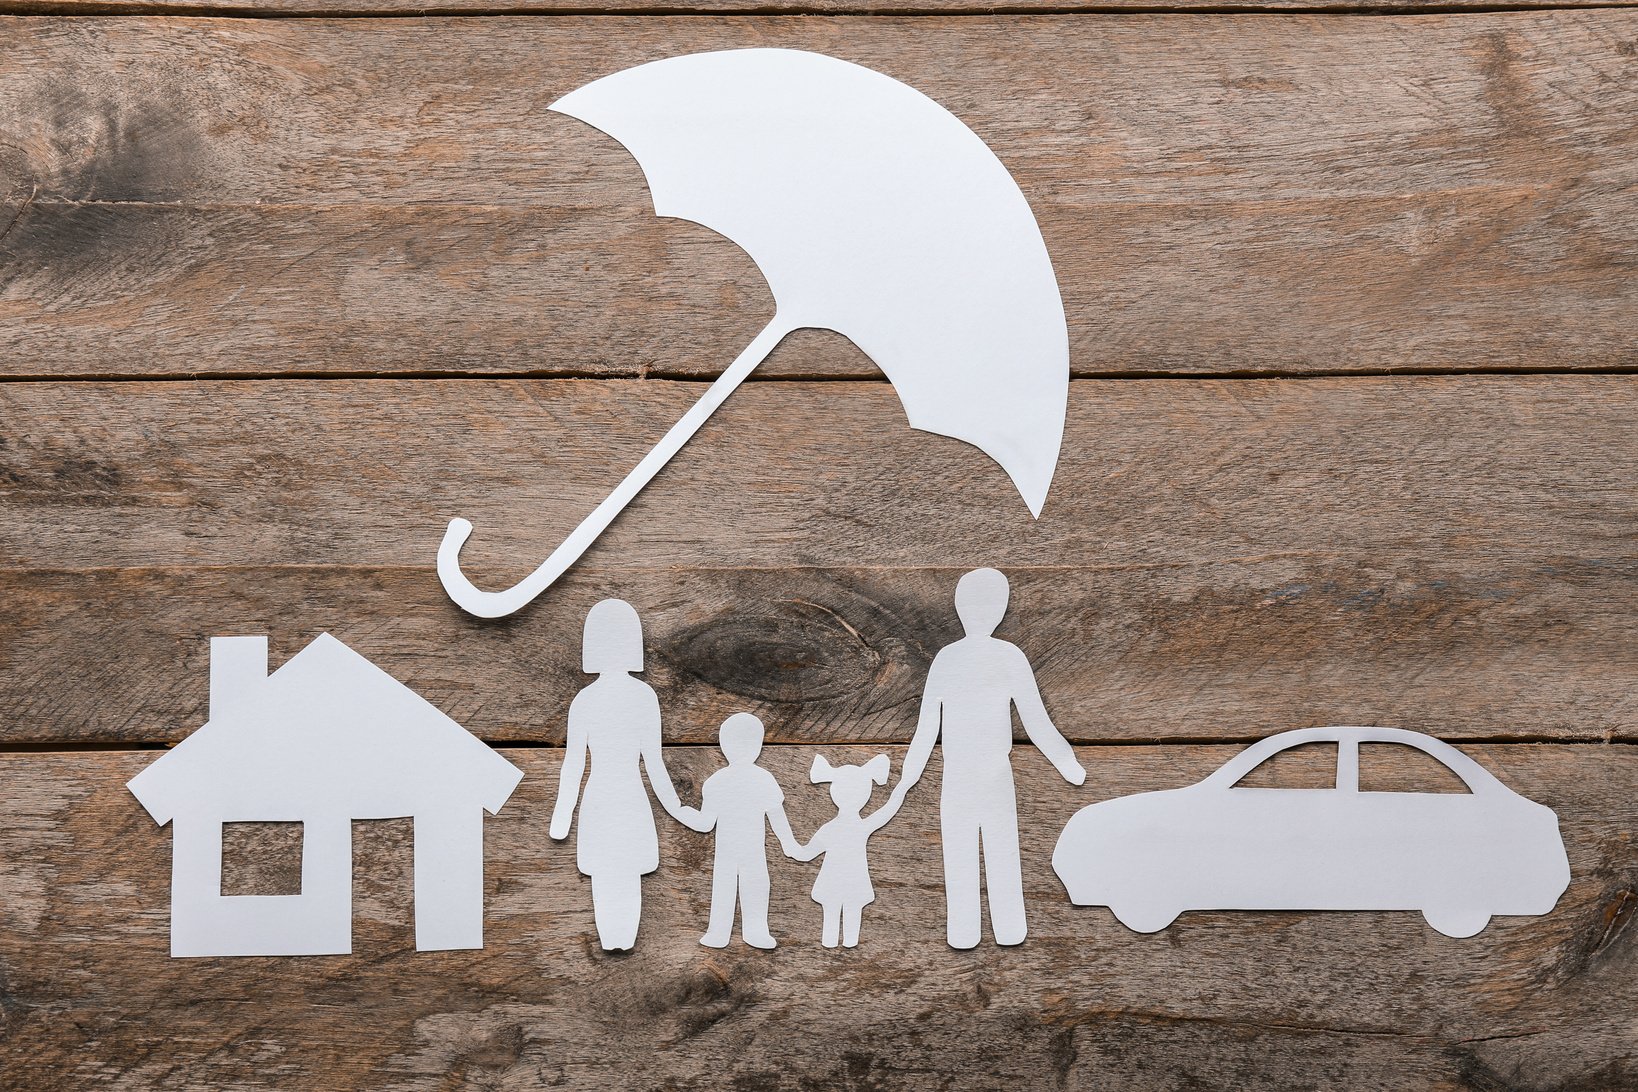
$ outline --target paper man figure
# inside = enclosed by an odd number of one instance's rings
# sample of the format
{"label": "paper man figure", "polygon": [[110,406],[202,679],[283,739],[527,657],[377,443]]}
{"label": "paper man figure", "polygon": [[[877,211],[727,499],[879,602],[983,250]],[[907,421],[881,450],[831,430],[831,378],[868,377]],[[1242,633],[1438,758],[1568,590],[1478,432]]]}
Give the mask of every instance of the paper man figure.
{"label": "paper man figure", "polygon": [[1084,783],[1085,772],[1045,711],[1031,666],[1020,648],[991,636],[1008,608],[1009,587],[1005,576],[992,568],[981,568],[965,574],[958,583],[954,603],[967,635],[939,652],[930,668],[917,727],[890,805],[896,806],[919,780],[938,740],[943,740],[943,780],[940,808],[947,905],[947,940],[952,948],[974,948],[982,937],[979,897],[981,847],[993,936],[999,945],[1019,945],[1027,936],[1018,835],[1016,799],[1011,765],[1012,709],[1015,705],[1029,739],[1073,786]]}
{"label": "paper man figure", "polygon": [[743,712],[729,717],[720,728],[720,746],[729,764],[708,777],[702,789],[702,805],[696,814],[684,814],[684,821],[700,832],[715,830],[712,900],[708,929],[700,944],[715,948],[725,947],[731,938],[736,898],[740,908],[742,936],[748,945],[772,950],[777,944],[768,927],[770,883],[766,857],[766,829],[771,826],[787,856],[794,856],[798,847],[783,807],[783,793],[773,775],[756,764],[763,742],[764,725],[756,716]]}
{"label": "paper man figure", "polygon": [[825,858],[811,896],[823,909],[822,945],[856,947],[863,907],[874,901],[875,894],[869,871],[867,848],[869,838],[895,816],[904,798],[898,794],[866,819],[860,811],[870,798],[873,785],[886,785],[890,770],[890,759],[881,753],[863,765],[834,767],[821,755],[816,756],[809,775],[813,783],[831,782],[830,796],[839,815],[825,824],[793,855],[799,860],[811,860],[822,852]]}

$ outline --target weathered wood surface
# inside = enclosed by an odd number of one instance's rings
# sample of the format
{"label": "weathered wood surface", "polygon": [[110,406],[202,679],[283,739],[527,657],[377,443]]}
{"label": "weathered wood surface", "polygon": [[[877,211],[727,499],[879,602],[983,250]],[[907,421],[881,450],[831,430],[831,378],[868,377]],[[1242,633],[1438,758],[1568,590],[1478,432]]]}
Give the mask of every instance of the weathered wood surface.
{"label": "weathered wood surface", "polygon": [[579,686],[579,628],[589,604],[609,595],[633,601],[648,623],[649,675],[663,694],[670,739],[701,741],[729,711],[753,707],[781,740],[908,740],[930,655],[959,634],[950,596],[961,570],[992,563],[1012,575],[1015,606],[1004,628],[1034,659],[1050,707],[1073,739],[1244,739],[1307,723],[1392,723],[1458,738],[1635,738],[1638,719],[1638,378],[1572,377],[1076,382],[1061,466],[1041,520],[1033,522],[1003,474],[973,447],[908,429],[891,388],[879,383],[766,383],[743,389],[557,588],[509,622],[476,622],[447,602],[431,564],[448,517],[475,520],[468,567],[482,586],[501,586],[527,573],[681,412],[702,385],[656,381],[301,381],[0,385],[0,739],[173,741],[203,720],[209,635],[269,632],[278,663],[325,629],[377,660],[485,739],[561,741],[566,704]]}
{"label": "weathered wood surface", "polygon": [[[878,68],[923,90],[970,123],[1012,169],[1037,212],[1064,291],[1076,369],[1083,374],[1598,368],[1633,367],[1638,279],[1638,11],[1613,10],[1370,18],[1265,15],[906,19],[648,18],[303,21],[16,18],[0,27],[0,370],[13,375],[257,374],[402,372],[707,375],[724,366],[767,320],[767,288],[746,256],[702,227],[653,218],[639,169],[614,141],[545,108],[562,92],[636,62],[693,50],[763,44],[813,48]],[[863,355],[811,333],[791,340],[765,367],[768,375],[873,375]]]}
{"label": "weathered wood surface", "polygon": [[[1107,378],[1425,371],[1631,371],[1638,363],[1638,10],[1362,17],[1297,15],[837,18],[721,17],[741,0],[687,18],[351,19],[0,18],[0,1088],[1229,1088],[1638,1089],[1634,916],[1638,898],[1638,376],[1207,380]],[[1028,650],[1057,723],[1083,746],[1089,784],[1071,789],[1026,745],[1017,750],[1032,938],[1022,949],[954,953],[943,944],[934,780],[872,845],[877,891],[858,953],[820,949],[812,865],[774,862],[776,953],[698,948],[709,888],[709,841],[666,823],[638,952],[612,959],[595,948],[586,882],[546,831],[559,751],[508,747],[527,778],[487,831],[488,945],[482,952],[413,952],[409,821],[357,825],[356,955],[324,959],[168,960],[168,841],[122,784],[205,718],[208,636],[267,631],[278,663],[330,629],[490,741],[560,744],[586,608],[614,594],[642,610],[673,772],[690,798],[721,756],[708,744],[728,712],[758,711],[800,835],[834,814],[805,772],[815,750],[844,761],[903,751],[930,656],[958,633],[949,595],[960,572],[983,563],[1010,573],[1015,607],[1002,632]],[[468,567],[490,587],[523,575],[696,397],[713,375],[764,323],[771,301],[751,261],[702,227],[653,217],[640,171],[614,142],[545,107],[589,78],[674,52],[750,45],[809,47],[879,68],[943,101],[998,151],[1036,208],[1066,296],[1077,382],[1063,462],[1042,520],[1033,522],[999,470],[970,447],[907,429],[890,387],[878,382],[756,383],[741,392],[560,587],[507,623],[476,623],[447,602],[430,561],[450,515],[477,522]],[[1411,914],[1191,914],[1151,938],[1067,902],[1047,863],[1057,831],[1086,802],[1198,780],[1253,737],[1321,722],[1392,723],[1452,738],[1519,792],[1559,810],[1575,878],[1556,912],[1451,941]],[[401,0],[3,0],[0,11],[402,12]],[[289,889],[294,839],[288,828],[235,831],[226,883],[234,892]],[[878,379],[842,338],[805,330],[760,369],[763,378]],[[1448,779],[1392,751],[1361,771],[1366,788],[1448,790]],[[444,0],[435,10],[591,10],[576,0]],[[1327,772],[1297,753],[1258,773],[1262,785],[1312,785]],[[1250,6],[1388,10],[1395,0],[1250,0]],[[1096,0],[1096,8],[1233,8],[1241,0]],[[67,382],[63,379],[313,375],[255,382]],[[770,0],[758,12],[859,10],[859,0]],[[970,0],[889,0],[870,11],[973,10]]]}
{"label": "weathered wood surface", "polygon": [[[980,16],[1124,12],[1274,12],[1301,11],[1421,14],[1479,9],[1488,11],[1565,7],[1566,0],[1341,0],[1007,0],[997,3],[979,3],[974,0],[705,0],[693,3],[678,0],[359,0],[0,0],[0,14],[72,16],[77,15],[292,16],[463,16],[622,14],[642,16],[768,14],[843,16],[848,15]],[[1630,0],[1576,0],[1575,6],[1587,8],[1630,6]]]}
{"label": "weathered wood surface", "polygon": [[[1051,844],[1075,808],[1118,794],[1183,785],[1217,768],[1235,748],[1194,746],[1083,748],[1088,785],[1072,790],[1033,752],[1017,754],[1031,938],[1023,947],[956,953],[945,946],[934,782],[925,783],[871,847],[879,901],[867,909],[861,949],[834,953],[817,945],[818,909],[808,898],[815,866],[773,861],[775,952],[698,947],[709,895],[708,839],[663,823],[661,871],[646,880],[644,924],[635,953],[611,959],[595,948],[586,881],[574,871],[572,844],[546,838],[559,751],[507,750],[527,774],[516,795],[486,827],[487,947],[475,952],[413,952],[408,822],[355,826],[355,954],[315,959],[170,960],[167,956],[169,831],[156,828],[122,786],[152,755],[122,753],[0,756],[0,1070],[8,1087],[237,1088],[1092,1088],[1618,1089],[1638,1082],[1638,953],[1631,924],[1638,901],[1638,865],[1632,853],[1638,756],[1630,746],[1469,746],[1468,751],[1517,791],[1558,809],[1574,880],[1553,915],[1498,919],[1472,940],[1438,936],[1416,914],[1187,914],[1160,935],[1130,934],[1103,909],[1071,907],[1050,870]],[[812,749],[781,746],[765,752],[801,837],[833,814],[824,791],[803,777]],[[686,799],[721,758],[708,748],[678,748],[667,754]],[[860,761],[874,749],[825,747],[831,758]]]}

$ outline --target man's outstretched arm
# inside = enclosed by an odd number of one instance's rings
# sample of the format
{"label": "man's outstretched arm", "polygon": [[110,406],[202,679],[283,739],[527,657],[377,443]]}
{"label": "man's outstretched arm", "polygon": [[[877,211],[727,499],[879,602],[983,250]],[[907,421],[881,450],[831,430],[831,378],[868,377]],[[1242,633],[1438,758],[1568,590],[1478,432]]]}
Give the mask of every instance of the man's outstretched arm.
{"label": "man's outstretched arm", "polygon": [[918,724],[902,767],[900,781],[893,791],[892,799],[902,803],[904,796],[919,781],[929,760],[941,728],[942,698],[934,688],[933,676],[930,672],[928,686],[923,696]]}
{"label": "man's outstretched arm", "polygon": [[1022,651],[1014,649],[1016,656],[1011,665],[1013,700],[1028,738],[1039,749],[1070,784],[1078,786],[1084,783],[1087,774],[1076,758],[1072,747],[1053,724],[1044,706],[1032,668]]}

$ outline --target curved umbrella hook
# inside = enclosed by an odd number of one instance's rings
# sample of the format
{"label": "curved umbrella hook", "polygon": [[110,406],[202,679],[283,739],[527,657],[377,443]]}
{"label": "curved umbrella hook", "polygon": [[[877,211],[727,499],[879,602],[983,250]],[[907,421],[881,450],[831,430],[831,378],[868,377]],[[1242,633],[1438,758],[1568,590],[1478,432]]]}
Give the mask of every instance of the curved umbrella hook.
{"label": "curved umbrella hook", "polygon": [[533,573],[517,584],[502,591],[485,591],[477,587],[461,572],[459,554],[474,529],[471,522],[463,518],[451,519],[437,554],[437,573],[446,592],[455,603],[470,614],[484,618],[507,617],[530,603],[565,573],[734,390],[795,326],[783,323],[778,313],[703,395],[607,497],[576,528]]}

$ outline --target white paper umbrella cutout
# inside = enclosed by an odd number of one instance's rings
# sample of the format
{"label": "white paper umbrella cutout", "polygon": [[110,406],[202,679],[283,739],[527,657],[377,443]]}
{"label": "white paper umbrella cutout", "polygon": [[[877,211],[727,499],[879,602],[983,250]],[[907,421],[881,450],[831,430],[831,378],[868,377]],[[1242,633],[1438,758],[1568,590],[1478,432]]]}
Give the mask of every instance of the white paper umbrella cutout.
{"label": "white paper umbrella cutout", "polygon": [[747,252],[767,280],[777,309],[767,326],[648,455],[529,577],[503,592],[480,591],[459,569],[459,552],[473,529],[468,520],[452,519],[438,553],[438,574],[451,599],[474,616],[501,617],[520,610],[562,575],[788,332],[803,327],[829,328],[850,338],[894,382],[912,427],[965,440],[989,454],[1010,476],[1032,513],[1038,516],[1053,478],[1063,430],[1069,377],[1067,328],[1057,283],[1039,227],[1017,183],[985,143],[954,115],[920,92],[875,71],[820,54],[786,49],[748,49],[687,55],[644,64],[595,81],[558,100],[550,109],[581,119],[623,143],[644,170],[658,215],[689,219],[722,234]]}
{"label": "white paper umbrella cutout", "polygon": [[[1188,910],[1419,910],[1433,929],[1452,937],[1474,936],[1496,915],[1542,915],[1551,911],[1569,884],[1570,870],[1556,815],[1551,809],[1520,796],[1455,747],[1419,732],[1379,727],[1326,727],[1285,732],[1253,744],[1200,783],[1181,788],[1120,797],[1087,806],[1071,818],[1056,846],[1052,864],[1074,904],[1108,906],[1121,922],[1137,932],[1158,932]],[[1467,793],[1359,791],[1360,744],[1400,744],[1420,750],[1453,772],[1467,787]],[[1237,784],[1251,771],[1284,750],[1306,743],[1337,744],[1337,777],[1333,787],[1300,789],[1248,787]]]}

